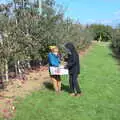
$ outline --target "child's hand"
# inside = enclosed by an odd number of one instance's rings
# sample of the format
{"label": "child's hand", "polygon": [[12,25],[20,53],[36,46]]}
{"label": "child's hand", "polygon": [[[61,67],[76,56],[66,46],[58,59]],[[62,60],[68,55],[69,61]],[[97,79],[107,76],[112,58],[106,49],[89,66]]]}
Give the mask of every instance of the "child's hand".
{"label": "child's hand", "polygon": [[65,64],[64,69],[68,69],[67,64],[66,66]]}

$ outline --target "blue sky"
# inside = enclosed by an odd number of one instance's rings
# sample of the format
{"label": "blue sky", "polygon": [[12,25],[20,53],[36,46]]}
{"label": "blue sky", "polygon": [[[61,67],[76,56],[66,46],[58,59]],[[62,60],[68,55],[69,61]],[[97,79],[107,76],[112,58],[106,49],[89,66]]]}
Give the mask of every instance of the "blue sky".
{"label": "blue sky", "polygon": [[58,3],[63,4],[64,7],[68,9],[66,9],[66,14],[64,15],[71,17],[76,20],[78,20],[82,23],[84,24],[89,23],[98,23],[114,25],[120,22],[120,0],[56,0],[57,2]]}
{"label": "blue sky", "polygon": [[0,3],[5,3],[10,1],[12,0],[0,0]]}
{"label": "blue sky", "polygon": [[[99,23],[113,25],[118,24],[116,23],[120,23],[120,0],[56,0],[57,4],[61,4],[65,9],[66,12],[65,13],[66,18],[67,16],[73,18],[75,20],[79,20],[82,24]],[[8,0],[0,0],[0,2],[6,1],[10,1]]]}

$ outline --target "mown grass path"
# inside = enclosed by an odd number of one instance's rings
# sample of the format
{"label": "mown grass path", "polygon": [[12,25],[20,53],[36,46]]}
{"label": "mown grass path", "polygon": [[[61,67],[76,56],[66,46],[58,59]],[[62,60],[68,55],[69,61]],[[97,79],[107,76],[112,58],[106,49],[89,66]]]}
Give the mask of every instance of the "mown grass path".
{"label": "mown grass path", "polygon": [[13,120],[120,120],[120,91],[119,93],[120,87],[120,72],[119,67],[117,64],[117,60],[113,58],[111,54],[112,54],[111,50],[103,43],[99,43],[99,44],[94,45],[92,49],[83,57],[81,59],[81,73],[80,77],[79,77],[82,90],[84,95],[80,97],[73,97],[69,96],[68,91],[67,93],[68,81],[65,79],[63,80],[64,88],[63,92],[59,95],[58,95],[53,91],[49,89],[46,89],[33,93],[32,94],[21,101],[20,99],[19,104],[16,105],[17,112],[16,110],[16,116]]}

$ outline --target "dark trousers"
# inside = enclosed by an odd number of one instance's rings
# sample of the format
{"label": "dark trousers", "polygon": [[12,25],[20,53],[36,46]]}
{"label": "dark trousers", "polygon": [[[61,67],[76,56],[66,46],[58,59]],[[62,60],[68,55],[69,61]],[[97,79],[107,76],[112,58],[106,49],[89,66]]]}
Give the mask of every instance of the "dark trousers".
{"label": "dark trousers", "polygon": [[69,77],[70,91],[72,93],[81,93],[81,92],[77,78],[78,78],[78,74],[70,74]]}

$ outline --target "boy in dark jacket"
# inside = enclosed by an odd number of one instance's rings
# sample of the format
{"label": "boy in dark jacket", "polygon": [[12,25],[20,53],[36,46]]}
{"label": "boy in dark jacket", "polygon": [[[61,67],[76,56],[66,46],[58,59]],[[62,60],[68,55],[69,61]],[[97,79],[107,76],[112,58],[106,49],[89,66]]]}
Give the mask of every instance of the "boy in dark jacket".
{"label": "boy in dark jacket", "polygon": [[80,69],[79,56],[73,44],[69,42],[70,43],[66,43],[65,45],[65,49],[66,48],[68,52],[68,56],[66,60],[67,62],[67,64],[65,68],[68,68],[69,72],[69,77],[70,91],[71,95],[74,96],[76,95],[79,96],[81,95],[81,92],[78,81],[77,79],[79,74],[80,74]]}

